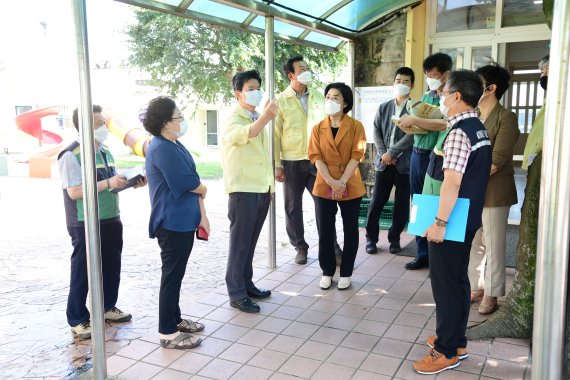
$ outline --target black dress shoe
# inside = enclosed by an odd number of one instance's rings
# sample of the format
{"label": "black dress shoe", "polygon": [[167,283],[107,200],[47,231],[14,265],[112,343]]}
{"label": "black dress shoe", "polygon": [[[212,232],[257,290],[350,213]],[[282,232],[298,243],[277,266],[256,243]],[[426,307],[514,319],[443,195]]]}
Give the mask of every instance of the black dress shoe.
{"label": "black dress shoe", "polygon": [[260,312],[260,308],[258,304],[252,301],[250,298],[246,297],[237,301],[230,301],[230,306],[231,306],[238,309],[243,312],[250,313],[256,313]]}
{"label": "black dress shoe", "polygon": [[271,296],[271,292],[272,291],[263,289],[254,288],[250,290],[247,290],[247,295],[252,298],[261,299],[267,298]]}
{"label": "black dress shoe", "polygon": [[405,268],[411,270],[415,270],[429,267],[429,262],[428,258],[418,258],[416,257],[415,259],[405,264]]}
{"label": "black dress shoe", "polygon": [[369,240],[367,240],[366,245],[366,251],[368,254],[372,254],[377,253],[377,250],[376,243]]}
{"label": "black dress shoe", "polygon": [[392,254],[400,253],[402,250],[401,246],[400,246],[399,242],[391,242],[389,248],[389,252]]}

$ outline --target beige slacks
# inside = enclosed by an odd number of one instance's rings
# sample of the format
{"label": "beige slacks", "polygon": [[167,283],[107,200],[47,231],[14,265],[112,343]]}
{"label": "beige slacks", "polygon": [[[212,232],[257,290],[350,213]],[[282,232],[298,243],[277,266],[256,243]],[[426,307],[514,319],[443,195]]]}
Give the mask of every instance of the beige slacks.
{"label": "beige slacks", "polygon": [[500,297],[505,295],[505,265],[506,243],[506,229],[508,222],[508,217],[510,206],[506,207],[484,207],[482,214],[482,226],[477,231],[472,244],[470,255],[469,269],[468,273],[472,291],[482,289],[484,289],[484,294],[493,297]]}

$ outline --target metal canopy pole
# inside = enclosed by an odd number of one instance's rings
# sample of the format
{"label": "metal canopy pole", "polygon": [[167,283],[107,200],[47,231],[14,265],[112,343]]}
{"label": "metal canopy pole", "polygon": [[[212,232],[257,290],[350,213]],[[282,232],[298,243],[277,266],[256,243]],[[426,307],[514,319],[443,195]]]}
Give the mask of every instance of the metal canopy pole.
{"label": "metal canopy pole", "polygon": [[[265,75],[266,91],[269,101],[274,100],[274,90],[275,86],[274,73],[274,20],[273,16],[267,16],[265,20]],[[269,215],[268,257],[268,266],[272,269],[276,268],[276,205],[275,192],[273,198],[270,204]],[[274,146],[274,121],[272,120],[267,127],[269,131],[270,149],[270,154],[273,170],[275,173]]]}
{"label": "metal canopy pole", "polygon": [[93,119],[89,62],[87,26],[86,15],[86,0],[71,0],[75,29],[76,50],[79,73],[80,95],[81,101],[79,109],[79,126],[82,174],[83,182],[82,186],[84,203],[85,229],[87,243],[86,248],[90,299],[93,376],[94,379],[106,379],[107,373],[105,350],[105,328],[103,314],[103,297],[98,206],[94,140],[93,133]]}
{"label": "metal canopy pole", "polygon": [[570,225],[569,221],[570,203],[570,118],[570,3],[565,0],[554,1],[549,70],[548,92],[545,115],[541,188],[539,208],[535,299],[533,329],[533,352],[532,379],[567,379],[567,341],[568,337],[567,324],[567,292],[569,241]]}

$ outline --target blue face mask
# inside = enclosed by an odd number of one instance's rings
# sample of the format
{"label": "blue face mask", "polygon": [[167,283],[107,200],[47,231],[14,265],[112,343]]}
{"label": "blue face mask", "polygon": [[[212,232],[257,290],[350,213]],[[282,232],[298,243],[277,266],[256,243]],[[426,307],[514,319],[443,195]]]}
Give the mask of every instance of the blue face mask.
{"label": "blue face mask", "polygon": [[244,92],[245,96],[246,96],[245,103],[252,106],[257,107],[261,102],[263,95],[262,91],[260,90],[250,90],[252,91],[248,91]]}

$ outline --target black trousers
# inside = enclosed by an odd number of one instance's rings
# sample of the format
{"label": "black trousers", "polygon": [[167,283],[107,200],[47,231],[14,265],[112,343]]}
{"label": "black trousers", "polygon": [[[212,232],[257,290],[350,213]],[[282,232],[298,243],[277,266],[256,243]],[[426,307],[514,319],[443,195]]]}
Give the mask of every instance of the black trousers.
{"label": "black trousers", "polygon": [[467,347],[467,340],[465,334],[467,326],[470,307],[470,284],[468,276],[468,270],[471,246],[476,231],[467,231],[464,242],[445,241],[441,243],[428,242],[430,271],[432,291],[436,305],[436,333],[438,338],[435,343],[435,349],[449,358],[456,356],[456,349]]}
{"label": "black trousers", "polygon": [[401,234],[409,218],[410,196],[409,174],[400,174],[394,165],[389,165],[382,171],[376,171],[375,182],[372,200],[368,210],[368,214],[366,230],[367,239],[373,242],[378,242],[379,234],[379,221],[381,212],[389,198],[393,186],[396,187],[392,225],[388,233],[388,239],[390,243],[394,242],[399,243]]}
{"label": "black trousers", "polygon": [[304,238],[304,229],[302,199],[305,188],[311,195],[316,177],[311,171],[311,164],[309,160],[290,161],[284,160],[282,162],[283,169],[286,179],[283,184],[285,212],[286,230],[291,244],[296,248],[308,249],[309,247]]}
{"label": "black trousers", "polygon": [[318,254],[320,266],[325,276],[334,276],[336,269],[335,253],[334,246],[336,229],[335,224],[338,207],[340,207],[343,222],[344,236],[344,243],[342,261],[340,268],[340,277],[351,277],[354,268],[354,264],[359,242],[358,219],[361,198],[343,201],[338,201],[314,196],[315,202],[317,227],[319,235],[319,250]]}
{"label": "black trousers", "polygon": [[[68,232],[71,238],[73,249],[70,266],[70,286],[66,310],[67,320],[70,326],[75,326],[82,322],[90,319],[90,313],[86,306],[88,290],[88,282],[85,227],[68,227]],[[101,255],[104,299],[104,307],[105,311],[115,307],[117,302],[120,282],[121,258],[123,243],[123,225],[118,218],[116,221],[100,224]]]}
{"label": "black trousers", "polygon": [[255,248],[262,228],[268,212],[270,201],[270,193],[257,193],[235,192],[229,194],[228,211],[228,217],[230,221],[230,240],[226,276],[226,284],[230,300],[236,301],[247,297],[247,290],[253,290],[255,286],[252,280],[253,276],[253,268],[252,264]]}
{"label": "black trousers", "polygon": [[[429,163],[431,151],[414,148],[412,152],[410,164],[410,186],[411,194],[422,194],[425,177]],[[426,237],[416,236],[415,241],[416,241],[417,249],[416,257],[419,258],[428,259],[428,243]]]}
{"label": "black trousers", "polygon": [[162,270],[159,297],[159,328],[158,330],[160,334],[171,334],[177,332],[177,325],[182,321],[181,312],[179,305],[181,286],[185,273],[190,254],[193,247],[195,231],[185,232],[179,232],[167,230],[161,227],[157,230],[156,235],[161,252]]}

